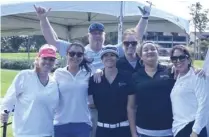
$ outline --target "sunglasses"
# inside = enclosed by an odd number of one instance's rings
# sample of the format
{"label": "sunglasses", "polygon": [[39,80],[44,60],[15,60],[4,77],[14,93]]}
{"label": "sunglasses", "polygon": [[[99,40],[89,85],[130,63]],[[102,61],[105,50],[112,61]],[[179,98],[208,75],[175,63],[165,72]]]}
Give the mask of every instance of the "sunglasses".
{"label": "sunglasses", "polygon": [[176,63],[179,59],[179,62],[181,62],[185,61],[186,58],[187,60],[188,56],[186,55],[181,55],[179,56],[171,56],[170,58],[173,63]]}
{"label": "sunglasses", "polygon": [[131,45],[135,47],[137,46],[138,42],[136,41],[123,41],[124,46],[129,47]]}
{"label": "sunglasses", "polygon": [[82,52],[75,52],[71,51],[73,52],[68,52],[68,55],[71,57],[75,57],[75,55],[80,58],[81,57],[85,54]]}
{"label": "sunglasses", "polygon": [[51,62],[53,62],[57,59],[56,58],[50,57],[44,57],[42,58],[44,61],[48,61],[47,60]]}

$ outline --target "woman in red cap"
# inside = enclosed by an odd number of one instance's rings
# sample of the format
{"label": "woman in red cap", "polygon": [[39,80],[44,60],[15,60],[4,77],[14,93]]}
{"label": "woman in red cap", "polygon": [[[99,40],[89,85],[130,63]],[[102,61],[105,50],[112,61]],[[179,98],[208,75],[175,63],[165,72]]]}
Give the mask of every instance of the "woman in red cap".
{"label": "woman in red cap", "polygon": [[33,70],[23,70],[19,72],[13,81],[6,94],[3,100],[1,108],[1,123],[7,122],[9,114],[7,114],[15,108],[13,120],[13,133],[15,137],[41,137],[52,136],[54,128],[53,125],[54,113],[55,109],[58,105],[59,99],[58,87],[56,81],[49,75],[55,63],[56,57],[56,49],[52,46],[46,44],[41,47],[39,51],[38,55],[35,60],[34,65],[35,66]]}

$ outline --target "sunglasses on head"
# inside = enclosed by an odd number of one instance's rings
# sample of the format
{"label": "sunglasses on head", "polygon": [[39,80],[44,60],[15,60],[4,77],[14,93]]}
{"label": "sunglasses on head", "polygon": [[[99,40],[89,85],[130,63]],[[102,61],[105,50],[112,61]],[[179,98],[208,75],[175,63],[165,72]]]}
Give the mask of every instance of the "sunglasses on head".
{"label": "sunglasses on head", "polygon": [[186,55],[181,55],[179,56],[171,56],[170,58],[173,63],[176,63],[179,59],[179,62],[181,62],[185,61],[186,58],[187,60],[188,56]]}
{"label": "sunglasses on head", "polygon": [[53,62],[57,59],[56,58],[50,57],[43,57],[43,58],[44,61],[49,60],[47,61]]}
{"label": "sunglasses on head", "polygon": [[75,52],[71,51],[73,52],[68,52],[68,55],[71,57],[75,57],[76,54],[77,57],[81,57],[85,54],[82,52]]}
{"label": "sunglasses on head", "polygon": [[123,41],[124,46],[129,47],[131,45],[135,47],[136,45],[137,47],[138,42],[136,41]]}

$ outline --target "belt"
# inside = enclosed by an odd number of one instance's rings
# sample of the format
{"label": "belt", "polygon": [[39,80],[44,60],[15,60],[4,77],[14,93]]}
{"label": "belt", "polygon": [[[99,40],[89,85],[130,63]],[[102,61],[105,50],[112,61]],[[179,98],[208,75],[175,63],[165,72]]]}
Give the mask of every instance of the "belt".
{"label": "belt", "polygon": [[97,122],[97,126],[101,127],[110,128],[115,128],[122,127],[129,126],[129,122],[128,121],[124,121],[119,123],[114,124],[110,124],[106,123]]}

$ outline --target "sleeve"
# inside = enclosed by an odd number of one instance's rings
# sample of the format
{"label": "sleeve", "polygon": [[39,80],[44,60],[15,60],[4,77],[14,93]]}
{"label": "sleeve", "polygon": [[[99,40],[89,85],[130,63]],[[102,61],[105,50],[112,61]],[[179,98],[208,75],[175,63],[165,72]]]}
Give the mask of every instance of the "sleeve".
{"label": "sleeve", "polygon": [[193,128],[192,128],[195,133],[199,134],[204,127],[208,124],[209,109],[209,91],[208,93],[209,85],[209,81],[208,79],[200,78],[196,76],[195,79],[196,77],[195,93],[198,103],[198,107],[195,118],[195,122],[193,126]]}
{"label": "sleeve", "polygon": [[26,78],[25,77],[25,73],[21,72],[18,74],[17,74],[12,83],[8,89],[6,94],[2,101],[1,106],[1,111],[7,110],[7,111],[11,112],[14,108],[16,101],[18,97],[24,90],[24,86],[25,82],[24,82]]}
{"label": "sleeve", "polygon": [[56,46],[58,51],[60,55],[60,56],[65,57],[67,54],[67,50],[70,44],[69,42],[65,41],[59,39],[59,40],[56,41]]}
{"label": "sleeve", "polygon": [[95,87],[94,89],[94,85],[93,76],[92,76],[89,81],[88,91],[88,95],[93,95],[94,91]]}

